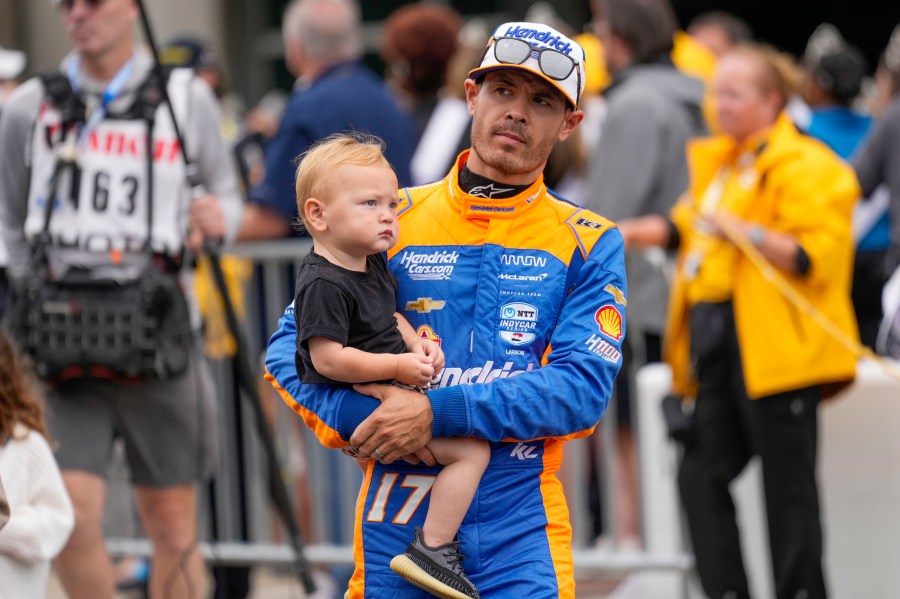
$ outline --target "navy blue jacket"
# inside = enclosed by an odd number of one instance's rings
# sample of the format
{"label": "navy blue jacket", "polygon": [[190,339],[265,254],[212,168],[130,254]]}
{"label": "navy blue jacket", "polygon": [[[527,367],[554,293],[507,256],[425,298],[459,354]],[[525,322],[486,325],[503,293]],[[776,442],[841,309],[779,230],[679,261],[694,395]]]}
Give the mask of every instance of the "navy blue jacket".
{"label": "navy blue jacket", "polygon": [[375,134],[385,142],[387,158],[395,170],[401,187],[410,184],[409,164],[415,147],[416,134],[412,122],[400,109],[377,76],[361,63],[355,61],[336,65],[316,79],[309,87],[293,92],[286,107],[278,132],[266,147],[266,176],[264,182],[252,190],[251,199],[277,211],[293,221],[297,216],[295,185],[296,158],[314,142],[335,133],[354,130]]}

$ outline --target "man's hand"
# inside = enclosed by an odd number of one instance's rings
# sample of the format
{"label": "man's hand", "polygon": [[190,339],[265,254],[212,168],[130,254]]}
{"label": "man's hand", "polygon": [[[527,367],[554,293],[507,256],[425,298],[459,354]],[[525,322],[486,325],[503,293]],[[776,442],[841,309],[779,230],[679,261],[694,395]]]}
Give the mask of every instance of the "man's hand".
{"label": "man's hand", "polygon": [[428,385],[434,376],[435,370],[431,358],[423,354],[415,353],[405,353],[396,356],[397,362],[397,370],[394,379],[404,384],[422,387]]}
{"label": "man's hand", "polygon": [[349,440],[349,444],[363,454],[374,458],[384,463],[389,463],[413,454],[430,466],[436,463],[431,455],[422,451],[431,438],[432,422],[433,416],[430,402],[425,394],[395,386],[375,384],[354,385],[354,391],[373,397],[381,401],[381,405],[358,426]]}
{"label": "man's hand", "polygon": [[215,196],[207,194],[193,199],[190,206],[189,219],[190,224],[187,244],[193,251],[198,252],[202,249],[204,238],[215,238],[220,239],[224,237],[226,230],[226,226],[224,213],[218,200]]}

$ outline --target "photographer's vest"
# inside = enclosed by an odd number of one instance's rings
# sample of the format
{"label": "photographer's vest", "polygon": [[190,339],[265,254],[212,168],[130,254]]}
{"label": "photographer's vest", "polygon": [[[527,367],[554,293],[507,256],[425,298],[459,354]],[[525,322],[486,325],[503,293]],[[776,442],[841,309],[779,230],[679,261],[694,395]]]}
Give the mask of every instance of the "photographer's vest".
{"label": "photographer's vest", "polygon": [[[77,169],[67,169],[60,179],[49,228],[52,245],[51,261],[54,265],[97,267],[142,264],[146,260],[148,235],[151,251],[174,256],[181,253],[186,230],[186,214],[189,198],[184,162],[171,118],[155,76],[151,73],[137,91],[128,91],[135,99],[125,112],[110,110],[77,146]],[[51,178],[61,145],[75,139],[84,125],[83,104],[64,75],[58,73],[42,78],[47,93],[40,106],[33,131],[29,164],[31,171],[25,234],[30,241],[43,231],[45,209]],[[193,74],[189,70],[179,69],[170,73],[168,91],[180,124],[189,122],[189,91]]]}

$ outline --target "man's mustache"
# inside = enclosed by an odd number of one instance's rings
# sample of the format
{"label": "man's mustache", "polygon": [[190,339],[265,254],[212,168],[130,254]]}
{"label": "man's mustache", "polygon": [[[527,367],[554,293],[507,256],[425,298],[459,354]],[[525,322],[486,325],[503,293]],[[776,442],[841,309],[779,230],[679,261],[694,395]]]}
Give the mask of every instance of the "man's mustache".
{"label": "man's mustache", "polygon": [[522,126],[514,123],[510,124],[505,123],[492,126],[491,133],[494,135],[509,133],[523,142],[528,143],[531,141],[530,137]]}

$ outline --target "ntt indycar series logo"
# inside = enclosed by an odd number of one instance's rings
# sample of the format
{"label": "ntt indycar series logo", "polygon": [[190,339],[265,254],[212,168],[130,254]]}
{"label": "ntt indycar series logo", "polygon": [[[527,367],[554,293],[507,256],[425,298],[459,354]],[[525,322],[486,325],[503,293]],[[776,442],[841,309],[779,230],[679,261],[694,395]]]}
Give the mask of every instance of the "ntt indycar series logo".
{"label": "ntt indycar series logo", "polygon": [[535,339],[534,331],[537,326],[538,309],[532,305],[519,302],[514,302],[502,306],[500,311],[499,332],[500,337],[508,343],[515,345],[526,345]]}
{"label": "ntt indycar series logo", "polygon": [[568,55],[572,49],[571,43],[567,41],[562,41],[560,37],[546,30],[540,31],[533,29],[517,26],[508,28],[505,34],[508,37],[514,37],[529,40],[534,40]]}
{"label": "ntt indycar series logo", "polygon": [[478,384],[487,383],[493,380],[512,377],[533,370],[535,366],[532,362],[523,369],[514,369],[514,363],[510,361],[505,362],[502,367],[495,368],[494,361],[487,361],[484,365],[465,369],[448,367],[443,370],[436,381],[431,384],[433,388],[439,388],[461,384]]}
{"label": "ntt indycar series logo", "polygon": [[426,280],[450,280],[454,269],[459,259],[459,253],[455,251],[438,250],[431,252],[424,252],[404,251],[400,258],[400,266],[407,271],[410,279],[419,281]]}

